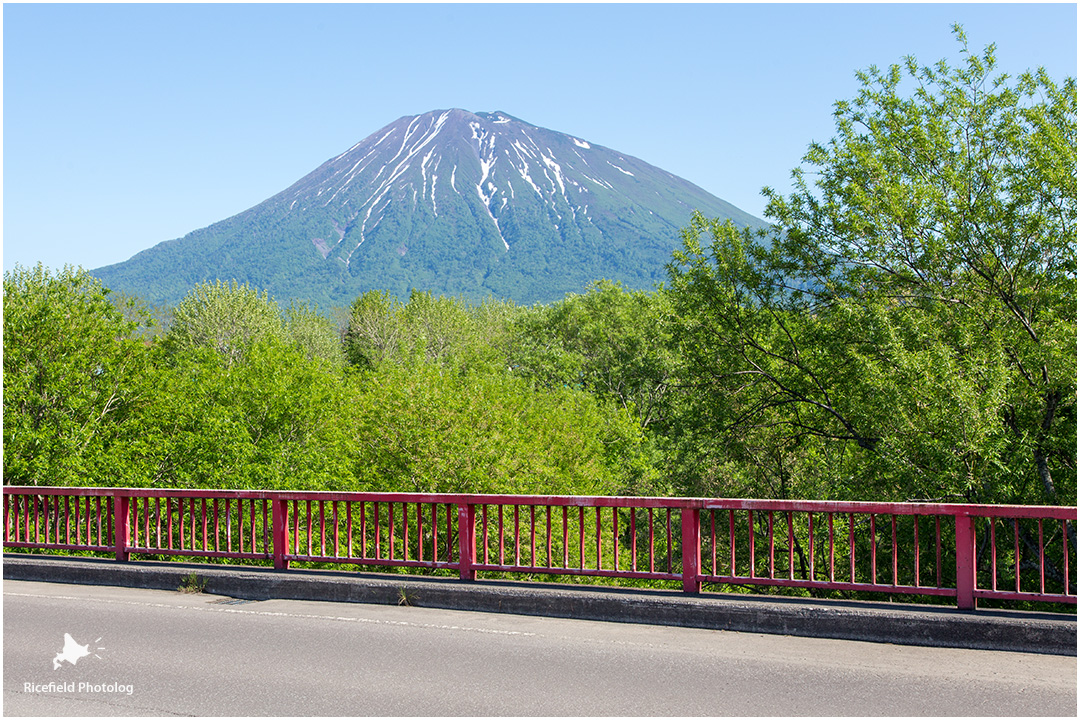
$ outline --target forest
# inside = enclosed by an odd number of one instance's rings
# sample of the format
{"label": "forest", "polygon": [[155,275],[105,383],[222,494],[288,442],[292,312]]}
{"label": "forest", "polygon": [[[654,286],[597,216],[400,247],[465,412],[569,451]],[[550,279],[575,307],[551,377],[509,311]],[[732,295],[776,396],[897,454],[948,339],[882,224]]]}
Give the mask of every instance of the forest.
{"label": "forest", "polygon": [[552,304],[524,306],[493,298],[477,303],[415,291],[405,299],[373,289],[339,310],[295,303],[284,309],[263,290],[233,281],[202,282],[172,309],[151,308],[135,297],[119,297],[80,269],[17,268],[4,274],[4,484],[17,485],[238,488],[599,495],[650,495],[1075,505],[1076,493],[1076,79],[1056,84],[1041,69],[1013,78],[995,73],[994,47],[972,54],[958,28],[961,62],[921,67],[914,61],[862,72],[858,96],[835,104],[836,136],[809,146],[787,195],[766,188],[768,229],[750,230],[695,214],[667,268],[667,282],[647,291],[601,280]]}

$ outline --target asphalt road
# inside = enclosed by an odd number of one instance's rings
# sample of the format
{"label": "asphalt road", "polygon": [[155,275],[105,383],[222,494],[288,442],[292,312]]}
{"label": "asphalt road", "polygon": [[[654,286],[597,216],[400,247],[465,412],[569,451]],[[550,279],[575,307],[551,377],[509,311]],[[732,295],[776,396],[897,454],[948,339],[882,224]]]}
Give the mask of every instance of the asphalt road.
{"label": "asphalt road", "polygon": [[[562,715],[680,716],[717,715],[1022,715],[1077,716],[1077,666],[1075,657],[890,645],[846,641],[389,606],[274,600],[226,605],[221,597],[152,590],[9,581],[3,584],[3,715],[447,716]],[[52,666],[65,647],[65,632],[91,654]]]}

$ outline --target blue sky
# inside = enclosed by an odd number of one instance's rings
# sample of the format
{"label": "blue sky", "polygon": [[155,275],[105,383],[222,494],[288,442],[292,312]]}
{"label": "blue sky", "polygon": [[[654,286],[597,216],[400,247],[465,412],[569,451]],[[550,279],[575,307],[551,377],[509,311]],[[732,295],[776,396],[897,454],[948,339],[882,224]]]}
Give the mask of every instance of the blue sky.
{"label": "blue sky", "polygon": [[74,264],[90,269],[125,260],[138,251],[239,213],[289,186],[328,159],[401,116],[454,107],[501,112],[640,157],[760,217],[762,185],[787,190],[789,176],[811,141],[832,137],[832,104],[857,92],[856,69],[890,65],[909,53],[923,63],[959,57],[950,26],[961,22],[974,50],[995,42],[1000,68],[1012,74],[1044,65],[1056,81],[1077,74],[1077,5],[1065,4],[690,4],[581,4],[84,5],[4,4],[3,11],[4,124],[3,267]]}

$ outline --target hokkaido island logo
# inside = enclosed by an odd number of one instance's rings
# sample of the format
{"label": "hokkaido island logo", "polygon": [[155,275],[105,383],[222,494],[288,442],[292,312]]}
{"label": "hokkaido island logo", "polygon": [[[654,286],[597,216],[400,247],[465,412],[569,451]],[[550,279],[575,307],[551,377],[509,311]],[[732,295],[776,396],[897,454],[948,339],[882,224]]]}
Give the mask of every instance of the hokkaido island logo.
{"label": "hokkaido island logo", "polygon": [[[97,655],[97,651],[105,648],[98,647],[91,651],[89,644],[85,645],[81,645],[69,634],[65,632],[63,649],[59,652],[53,660],[54,671],[59,669],[62,662],[67,662],[74,666],[79,659],[92,655],[100,659],[100,655]],[[101,638],[98,638],[95,642],[100,642]]]}

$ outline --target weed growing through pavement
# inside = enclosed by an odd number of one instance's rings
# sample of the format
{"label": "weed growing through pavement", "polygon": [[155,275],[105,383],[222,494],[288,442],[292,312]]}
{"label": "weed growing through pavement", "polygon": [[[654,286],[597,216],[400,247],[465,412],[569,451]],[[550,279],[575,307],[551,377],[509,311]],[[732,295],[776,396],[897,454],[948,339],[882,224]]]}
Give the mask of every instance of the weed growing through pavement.
{"label": "weed growing through pavement", "polygon": [[199,577],[195,572],[183,577],[180,585],[177,591],[184,593],[202,593],[206,586],[207,582],[206,578]]}
{"label": "weed growing through pavement", "polygon": [[407,587],[403,585],[398,588],[398,606],[412,606],[418,599],[418,595]]}

